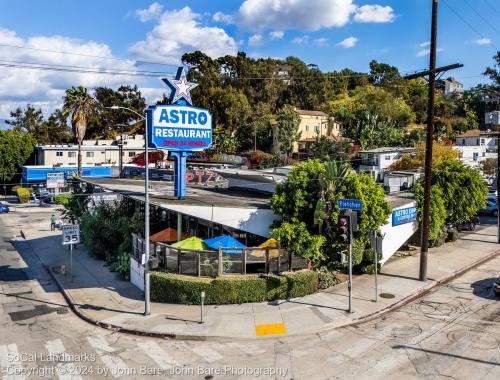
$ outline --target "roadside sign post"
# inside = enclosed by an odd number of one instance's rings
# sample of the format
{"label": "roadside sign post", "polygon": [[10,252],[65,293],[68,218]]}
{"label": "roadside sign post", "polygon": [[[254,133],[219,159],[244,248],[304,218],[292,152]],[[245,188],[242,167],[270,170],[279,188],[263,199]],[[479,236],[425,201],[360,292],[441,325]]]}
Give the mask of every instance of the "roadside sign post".
{"label": "roadside sign post", "polygon": [[73,244],[80,244],[80,230],[79,225],[75,224],[63,224],[62,227],[63,236],[62,245],[70,245],[70,276],[71,282],[73,279]]}
{"label": "roadside sign post", "polygon": [[357,228],[357,211],[361,212],[363,208],[362,201],[357,199],[338,199],[337,203],[340,209],[345,209],[346,211],[345,216],[349,217],[348,218],[348,231],[345,231],[348,233],[348,237],[347,241],[349,246],[348,269],[349,276],[348,281],[349,302],[348,307],[348,312],[353,314],[352,303],[352,248],[353,226],[355,231]]}

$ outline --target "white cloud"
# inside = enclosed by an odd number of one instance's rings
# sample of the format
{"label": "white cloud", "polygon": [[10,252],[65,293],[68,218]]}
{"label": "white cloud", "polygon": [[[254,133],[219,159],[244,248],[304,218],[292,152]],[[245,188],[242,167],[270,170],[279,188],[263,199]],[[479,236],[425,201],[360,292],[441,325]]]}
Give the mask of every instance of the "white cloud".
{"label": "white cloud", "polygon": [[226,33],[224,29],[204,26],[198,22],[201,16],[193,12],[188,6],[181,9],[164,12],[158,23],[151,32],[148,32],[145,40],[137,42],[129,48],[129,51],[144,59],[160,60],[172,64],[180,64],[182,54],[199,50],[213,58],[219,57],[225,55],[233,55],[237,53],[237,44],[235,40]]}
{"label": "white cloud", "polygon": [[392,22],[395,17],[394,13],[393,8],[389,6],[373,5],[365,5],[356,9],[354,17],[354,21],[361,23],[383,23]]}
{"label": "white cloud", "polygon": [[[416,55],[417,57],[421,57],[428,56],[430,53],[430,48],[425,48],[427,49],[422,49],[418,51]],[[442,48],[437,48],[436,51],[438,53],[444,51],[444,49]]]}
{"label": "white cloud", "polygon": [[351,15],[356,9],[356,7],[351,0],[245,0],[240,7],[237,16],[237,24],[244,29],[251,30],[260,30],[268,28],[289,29],[297,29],[311,31],[315,31],[322,28],[341,27],[348,23]]}
{"label": "white cloud", "polygon": [[248,40],[248,45],[253,46],[258,46],[262,44],[263,40],[263,39],[262,35],[258,34],[256,34],[251,36],[250,36]]}
{"label": "white cloud", "polygon": [[337,44],[337,45],[342,47],[345,48],[351,48],[355,46],[359,40],[357,37],[355,37],[351,36],[351,37],[346,38]]}
{"label": "white cloud", "polygon": [[321,47],[329,46],[328,45],[328,39],[323,37],[315,39],[314,39],[313,43],[318,46]]}
{"label": "white cloud", "polygon": [[141,22],[146,22],[156,18],[160,17],[161,14],[163,9],[163,6],[157,2],[153,2],[148,8],[140,10],[137,10],[134,12]]}
{"label": "white cloud", "polygon": [[232,15],[226,14],[222,12],[218,11],[212,17],[213,20],[217,22],[225,23],[226,24],[230,24],[234,23],[234,19]]}
{"label": "white cloud", "polygon": [[492,42],[493,41],[489,38],[480,38],[475,40],[474,43],[478,45],[490,45]]}
{"label": "white cloud", "polygon": [[430,45],[430,41],[425,41],[427,42],[423,42],[418,45],[422,48],[429,47]]}
{"label": "white cloud", "polygon": [[295,44],[299,44],[300,45],[304,44],[308,44],[309,40],[309,36],[305,35],[304,36],[298,37],[293,38],[291,42]]}
{"label": "white cloud", "polygon": [[274,31],[271,31],[269,34],[269,38],[270,36],[271,40],[278,40],[283,38],[284,36],[284,31],[278,30]]}
{"label": "white cloud", "polygon": [[[9,118],[10,111],[18,107],[25,107],[28,102],[37,108],[41,108],[46,117],[55,109],[62,105],[64,93],[67,88],[80,85],[90,88],[104,86],[115,88],[122,85],[144,84],[143,78],[129,75],[107,75],[97,74],[13,68],[2,67],[0,71],[0,119]],[[0,44],[23,46],[27,48],[67,52],[73,54],[60,54],[34,50],[4,47],[0,47],[0,56],[12,61],[42,63],[53,65],[75,66],[89,68],[109,68],[113,70],[136,70],[135,62],[131,60],[122,61],[101,59],[96,57],[116,58],[108,45],[91,41],[84,41],[61,36],[34,36],[27,38],[21,38],[13,31],[0,28]],[[148,101],[151,99],[145,94]],[[162,87],[160,82],[158,88]]]}

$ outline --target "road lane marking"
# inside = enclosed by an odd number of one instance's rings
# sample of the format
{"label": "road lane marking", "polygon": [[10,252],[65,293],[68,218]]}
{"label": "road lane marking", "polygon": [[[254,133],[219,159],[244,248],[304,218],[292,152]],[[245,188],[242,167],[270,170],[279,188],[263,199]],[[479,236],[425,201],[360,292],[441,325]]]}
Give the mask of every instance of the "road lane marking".
{"label": "road lane marking", "polygon": [[101,360],[106,366],[109,370],[109,374],[116,378],[125,375],[130,374],[131,372],[126,364],[120,357],[108,355],[104,355],[100,357]]}
{"label": "road lane marking", "polygon": [[23,366],[19,358],[19,353],[16,344],[6,345],[0,346],[0,362],[1,372],[4,374],[3,379],[6,380],[21,380],[25,379],[25,376],[18,373],[21,373]]}
{"label": "road lane marking", "polygon": [[[63,363],[58,363],[56,367],[57,374],[60,380],[80,380],[83,378],[76,373],[76,367],[74,363],[70,362],[65,362]],[[45,347],[50,355],[53,356],[61,355],[67,353],[61,339],[54,339],[56,340],[46,341]]]}
{"label": "road lane marking", "polygon": [[113,352],[116,350],[112,347],[111,347],[103,336],[90,336],[92,337],[87,337],[87,340],[92,347],[96,350],[98,354],[109,353]]}
{"label": "road lane marking", "polygon": [[195,347],[190,347],[191,351],[192,351],[203,358],[206,361],[210,363],[223,359],[223,356],[218,353],[218,352],[207,346],[199,346]]}
{"label": "road lane marking", "polygon": [[138,347],[158,365],[161,369],[167,370],[175,366],[176,363],[172,356],[163,350],[157,343],[148,341],[146,342],[139,342]]}

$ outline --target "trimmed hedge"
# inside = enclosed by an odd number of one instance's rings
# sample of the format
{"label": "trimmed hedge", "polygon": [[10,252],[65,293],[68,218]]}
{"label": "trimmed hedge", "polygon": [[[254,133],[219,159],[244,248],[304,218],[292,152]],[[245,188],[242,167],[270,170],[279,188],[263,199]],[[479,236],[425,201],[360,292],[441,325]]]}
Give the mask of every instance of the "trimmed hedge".
{"label": "trimmed hedge", "polygon": [[17,188],[16,191],[18,197],[19,203],[29,203],[30,197],[32,193],[33,189],[29,188]]}
{"label": "trimmed hedge", "polygon": [[162,272],[151,272],[151,297],[153,301],[186,304],[200,304],[200,292],[205,290],[205,304],[230,304],[278,300],[304,296],[316,292],[318,288],[318,276],[317,272],[309,270],[283,273],[280,275],[225,275],[214,279],[194,277]]}

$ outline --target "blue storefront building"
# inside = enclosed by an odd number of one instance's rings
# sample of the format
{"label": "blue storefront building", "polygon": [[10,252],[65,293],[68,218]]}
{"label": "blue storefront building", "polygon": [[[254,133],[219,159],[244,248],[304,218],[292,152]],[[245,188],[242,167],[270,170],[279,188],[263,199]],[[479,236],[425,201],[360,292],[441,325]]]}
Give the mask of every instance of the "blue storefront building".
{"label": "blue storefront building", "polygon": [[[54,166],[29,165],[22,167],[22,183],[26,186],[45,183],[49,174],[53,173],[64,173],[66,179],[70,178],[77,173],[77,166]],[[93,178],[108,178],[112,177],[112,165],[103,165],[101,166],[86,166],[82,167],[82,177]]]}

